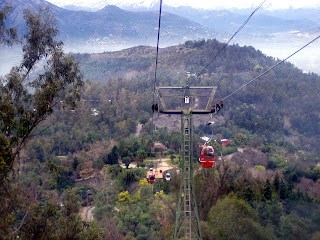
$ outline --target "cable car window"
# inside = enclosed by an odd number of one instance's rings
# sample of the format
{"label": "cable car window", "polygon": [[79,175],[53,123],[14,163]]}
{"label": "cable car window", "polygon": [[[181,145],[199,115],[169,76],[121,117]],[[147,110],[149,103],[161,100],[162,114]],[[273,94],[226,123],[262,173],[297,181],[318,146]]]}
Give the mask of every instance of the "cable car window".
{"label": "cable car window", "polygon": [[213,149],[209,149],[206,148],[202,149],[201,154],[202,155],[204,156],[202,157],[213,157],[214,156],[214,152]]}

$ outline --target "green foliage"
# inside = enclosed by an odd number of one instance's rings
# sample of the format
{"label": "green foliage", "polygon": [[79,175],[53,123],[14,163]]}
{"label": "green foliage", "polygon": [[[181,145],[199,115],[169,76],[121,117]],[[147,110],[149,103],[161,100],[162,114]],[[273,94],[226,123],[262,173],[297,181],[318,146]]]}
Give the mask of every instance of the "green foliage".
{"label": "green foliage", "polygon": [[124,157],[123,156],[122,161],[128,170],[130,164],[132,161],[130,157]]}
{"label": "green foliage", "polygon": [[287,161],[281,156],[277,154],[272,154],[269,158],[268,164],[268,168],[275,169],[273,168],[278,168],[282,169],[286,167],[287,165]]}
{"label": "green foliage", "polygon": [[122,169],[120,165],[116,164],[118,165],[113,165],[108,168],[108,173],[112,174],[111,175],[111,178],[114,179],[121,173],[123,169]]}
{"label": "green foliage", "polygon": [[[98,56],[90,63],[96,65],[93,70],[87,69],[91,79],[103,68],[104,72],[100,80],[105,83],[87,82],[83,87],[81,103],[74,113],[69,112],[79,95],[79,89],[82,83],[78,68],[71,57],[63,54],[61,43],[54,41],[57,31],[52,18],[26,11],[25,15],[29,29],[24,42],[24,59],[22,65],[13,69],[10,74],[1,80],[0,117],[0,167],[1,179],[5,179],[13,168],[15,159],[19,159],[22,163],[19,169],[19,184],[15,185],[15,174],[12,170],[12,184],[7,181],[1,181],[0,198],[0,238],[5,238],[20,226],[19,235],[27,239],[168,239],[172,237],[181,174],[172,173],[172,182],[161,182],[159,191],[154,195],[154,186],[147,183],[145,169],[122,169],[118,164],[119,157],[127,164],[136,160],[139,166],[148,155],[155,139],[170,148],[168,155],[174,162],[174,152],[179,150],[181,141],[180,132],[169,132],[167,127],[160,128],[151,138],[152,125],[147,123],[150,117],[151,82],[146,78],[152,57],[148,55],[140,58],[135,55],[116,57],[123,52],[113,53],[113,60]],[[212,143],[217,155],[235,153],[238,146],[249,146],[260,149],[269,158],[268,173],[262,163],[254,163],[259,171],[252,171],[250,164],[240,164],[230,161],[217,161],[213,169],[198,169],[195,163],[195,189],[204,239],[290,239],[316,239],[320,230],[319,209],[318,199],[295,189],[301,177],[305,176],[315,181],[319,179],[319,168],[314,166],[319,160],[318,154],[296,151],[302,149],[316,151],[314,147],[319,137],[318,76],[303,74],[288,63],[271,73],[269,77],[230,99],[230,103],[226,104],[221,116],[224,123],[215,130],[227,138],[234,138],[234,144],[223,149],[219,140]],[[217,98],[226,95],[260,71],[276,63],[274,59],[266,57],[251,47],[227,46],[226,55],[207,69],[207,75],[197,79],[199,85],[218,85]],[[159,73],[159,79],[163,85],[180,84],[182,79],[177,70],[183,74],[188,71],[195,72],[203,67],[206,61],[223,45],[215,40],[187,41],[175,54],[169,48],[163,57],[166,70]],[[89,189],[95,195],[93,203],[95,207],[93,223],[85,224],[80,220],[80,197],[83,205],[87,205]],[[77,188],[74,184],[80,170],[92,168],[102,169],[103,163],[112,165],[106,167],[108,171],[97,172],[89,186],[77,181]],[[107,75],[118,76],[123,72],[128,72],[128,67],[146,71],[139,80],[107,79]],[[40,59],[48,60],[45,70],[26,84],[26,80]],[[140,138],[134,137],[138,122],[145,123]],[[292,136],[299,136],[300,146],[291,144]],[[282,178],[277,175],[271,185],[272,170],[277,170]],[[299,153],[290,157],[288,163],[283,155]],[[294,163],[296,158],[303,163],[304,168]],[[25,146],[33,132],[37,136]],[[45,131],[34,132],[38,125]],[[96,115],[92,114],[93,107],[100,112]],[[23,146],[27,150],[19,155]],[[172,61],[171,55],[180,59]],[[88,67],[83,61],[82,69]],[[311,102],[309,96],[315,96]],[[303,93],[296,91],[303,88]],[[112,71],[120,71],[118,75]]]}
{"label": "green foliage", "polygon": [[117,200],[121,203],[128,202],[128,204],[131,200],[130,195],[128,191],[125,191],[118,194],[118,196],[119,200]]}
{"label": "green foliage", "polygon": [[79,164],[78,158],[76,157],[75,157],[72,164],[73,170],[76,170]]}
{"label": "green foliage", "polygon": [[289,162],[284,171],[284,177],[288,184],[291,184],[298,183],[303,174],[303,171],[301,166],[295,162]]}
{"label": "green foliage", "polygon": [[258,216],[257,215],[253,208],[252,208],[242,200],[240,200],[234,197],[228,197],[224,199],[219,201],[216,205],[212,207],[209,213],[209,223],[212,229],[212,238],[225,239],[272,239],[275,237],[270,234],[266,235],[266,231],[257,221]]}
{"label": "green foliage", "polygon": [[118,159],[119,157],[118,152],[118,148],[115,146],[114,146],[111,151],[107,156],[107,160],[104,162],[107,164],[112,164],[110,165],[117,164],[118,164]]}
{"label": "green foliage", "polygon": [[254,71],[259,72],[263,72],[263,67],[258,64],[254,67]]}
{"label": "green foliage", "polygon": [[258,147],[259,151],[260,150],[264,153],[273,153],[274,151],[274,146],[271,144],[265,143]]}
{"label": "green foliage", "polygon": [[247,142],[248,138],[248,137],[241,133],[238,133],[234,138],[235,144],[239,146],[245,146]]}
{"label": "green foliage", "polygon": [[306,177],[311,179],[316,182],[320,177],[320,167],[314,167],[313,169],[309,168],[304,171],[304,173]]}
{"label": "green foliage", "polygon": [[174,164],[175,162],[174,163],[175,156],[174,155],[170,155],[171,163]]}
{"label": "green foliage", "polygon": [[144,169],[137,168],[133,169],[130,169],[124,170],[118,173],[117,180],[119,187],[119,189],[127,189],[131,184],[139,181],[146,176],[146,170]]}
{"label": "green foliage", "polygon": [[6,4],[0,11],[0,45],[2,45],[4,44],[8,46],[11,46],[18,41],[18,39],[16,27],[6,28],[6,20],[8,15],[12,10],[12,8],[10,4]]}
{"label": "green foliage", "polygon": [[[27,25],[27,33],[23,39],[23,59],[21,65],[12,69],[10,74],[6,75],[5,79],[1,79],[0,112],[1,140],[4,146],[10,149],[4,160],[5,164],[8,169],[12,168],[15,159],[30,137],[35,128],[51,114],[58,99],[63,99],[69,104],[74,106],[79,97],[79,91],[83,83],[77,64],[73,61],[73,57],[65,55],[62,50],[62,44],[54,40],[58,32],[54,24],[54,18],[50,15],[49,10],[40,9],[38,13],[34,13],[30,10],[26,10],[24,15]],[[47,59],[44,71],[32,80],[25,83],[34,68],[44,59]],[[5,171],[0,174],[6,174],[6,170],[2,167]]]}
{"label": "green foliage", "polygon": [[93,168],[96,168],[100,170],[102,169],[104,165],[103,161],[99,158],[98,159],[94,161],[93,166]]}
{"label": "green foliage", "polygon": [[293,228],[288,218],[284,218],[282,225],[281,223],[280,231],[280,235],[281,239],[285,239],[292,240],[294,239],[293,230]]}
{"label": "green foliage", "polygon": [[272,200],[272,194],[271,185],[269,181],[270,180],[267,180],[262,191],[262,200],[265,201]]}
{"label": "green foliage", "polygon": [[237,152],[238,150],[239,149],[235,146],[228,146],[222,149],[222,154],[225,155],[231,154]]}
{"label": "green foliage", "polygon": [[263,166],[259,165],[255,165],[254,168],[261,171],[265,172],[266,170],[267,169]]}
{"label": "green foliage", "polygon": [[20,237],[26,239],[75,239],[88,239],[85,237],[90,234],[95,237],[90,239],[98,239],[99,232],[94,226],[85,228],[79,216],[79,199],[72,190],[69,190],[64,193],[62,202],[57,202],[56,200],[48,198],[43,202],[36,202],[30,206],[29,210],[25,216],[25,222],[19,232]]}
{"label": "green foliage", "polygon": [[223,149],[220,139],[215,140],[217,141],[211,141],[209,144],[213,147],[215,151],[215,155],[218,156],[222,154],[220,153],[224,150]]}

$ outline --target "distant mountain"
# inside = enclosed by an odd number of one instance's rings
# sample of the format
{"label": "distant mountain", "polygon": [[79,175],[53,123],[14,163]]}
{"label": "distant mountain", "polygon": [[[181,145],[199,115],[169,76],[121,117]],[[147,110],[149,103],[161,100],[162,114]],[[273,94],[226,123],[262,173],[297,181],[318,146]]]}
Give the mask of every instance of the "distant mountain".
{"label": "distant mountain", "polygon": [[156,6],[159,6],[159,0],[139,0],[135,1],[131,0],[92,0],[88,1],[84,0],[49,0],[51,3],[63,8],[71,10],[84,10],[89,11],[87,10],[94,11],[100,10],[103,8],[109,5],[115,5],[122,8],[122,7],[139,8],[146,8],[150,10],[152,8]]}
{"label": "distant mountain", "polygon": [[[204,26],[206,26],[222,32],[235,32],[239,28],[252,12],[252,11],[245,15],[243,12],[234,10],[233,11],[225,10],[212,10],[196,9],[189,7],[175,7],[165,6],[163,9],[168,12],[185,17]],[[297,18],[285,18],[285,13],[289,12],[287,10],[282,13],[279,9],[278,14],[274,14],[270,11],[258,11],[247,24],[241,32],[253,35],[258,34],[269,34],[279,32],[284,32],[296,30],[305,30],[317,25],[320,26],[319,22],[310,20],[313,18],[295,17]],[[295,11],[293,9],[291,13],[293,15]]]}
{"label": "distant mountain", "polygon": [[[260,9],[255,15],[253,20],[249,22],[243,31],[252,34],[269,34],[277,32],[290,31],[297,30],[302,31],[315,26],[319,25],[320,19],[319,8],[311,9],[313,8],[299,9],[289,8],[291,9],[272,10],[274,11]],[[241,9],[219,10],[209,10],[198,8],[191,8],[186,2],[184,7],[172,0],[171,1],[163,2],[163,10],[191,20],[204,26],[210,27],[217,31],[228,32],[232,32],[243,23],[246,18],[252,13],[253,9]],[[92,11],[100,9],[108,5],[115,5],[125,10],[134,11],[158,11],[160,2],[159,0],[94,0],[90,1],[78,0],[49,0],[50,2],[67,9]]]}
{"label": "distant mountain", "polygon": [[[61,8],[43,0],[1,0],[0,7],[9,2],[14,8],[8,19],[9,24],[17,26],[22,35],[26,29],[23,17],[23,9],[28,8],[35,10],[38,5],[51,7],[53,15],[57,17],[57,23],[60,33],[60,39],[64,41],[66,51],[87,53],[111,51],[119,50],[139,45],[146,45],[155,46],[157,41],[158,11],[159,1],[147,1],[137,0],[133,5],[127,0],[94,0],[90,1],[78,0],[49,0],[53,2],[59,2],[70,8],[85,8],[90,11],[73,11]],[[267,11],[260,9],[252,18],[245,27],[231,42],[243,45],[251,45],[274,57],[284,58],[291,54],[293,49],[297,50],[312,39],[320,26],[320,18],[319,9],[294,9],[271,11]],[[239,10],[232,9],[221,11],[197,9],[189,7],[175,7],[164,5],[162,17],[160,37],[160,47],[164,47],[183,43],[188,40],[207,39],[217,39],[225,43],[248,17],[253,9]],[[320,65],[319,61],[320,53],[318,45],[314,44],[299,54],[299,58],[293,58],[292,61],[302,69],[319,73]],[[107,5],[111,3],[117,3],[119,7]],[[98,7],[99,11],[91,12]]]}
{"label": "distant mountain", "polygon": [[[60,8],[43,0],[5,0],[1,5],[9,3],[13,6],[13,10],[8,19],[10,24],[18,26],[19,31],[23,34],[25,27],[23,19],[23,9],[27,8],[36,9],[38,5],[43,6],[50,6],[52,9],[52,13],[57,19],[57,24],[60,32],[60,36],[67,46],[75,51],[95,52],[94,48],[98,46],[98,52],[112,50],[112,46],[122,49],[128,47],[138,45],[156,45],[158,21],[158,12],[134,12],[123,10],[115,6],[109,5],[96,12],[72,11]],[[182,43],[190,39],[194,39],[221,38],[221,36],[211,29],[187,19],[173,14],[164,12],[162,15],[161,36],[161,44],[165,46]]]}

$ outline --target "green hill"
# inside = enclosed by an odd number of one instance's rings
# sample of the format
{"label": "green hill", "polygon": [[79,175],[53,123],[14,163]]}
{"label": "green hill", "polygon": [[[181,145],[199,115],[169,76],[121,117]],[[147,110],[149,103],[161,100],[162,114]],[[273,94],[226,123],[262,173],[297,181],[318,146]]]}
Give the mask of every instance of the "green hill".
{"label": "green hill", "polygon": [[[320,78],[315,74],[306,74],[296,67],[289,63],[284,63],[279,66],[250,85],[226,100],[224,109],[221,113],[229,126],[245,129],[254,134],[260,135],[271,141],[286,141],[310,151],[320,151],[318,143],[320,138],[319,98]],[[241,47],[237,45],[228,46],[211,65],[209,65],[197,80],[193,81],[193,75],[200,72],[212,59],[224,45],[216,40],[201,41],[188,41],[184,44],[161,49],[159,53],[158,77],[157,82],[162,86],[182,86],[191,82],[195,86],[208,85],[217,86],[216,100],[223,98],[244,84],[248,82],[278,62],[279,60],[266,56],[259,51],[249,46]],[[121,51],[97,54],[75,54],[76,58],[79,62],[85,77],[91,80],[106,82],[113,78],[125,79],[134,81],[138,79],[147,83],[142,88],[148,88],[152,85],[154,80],[155,48],[140,46]],[[187,73],[192,76],[187,79]],[[151,98],[148,104],[151,105]]]}

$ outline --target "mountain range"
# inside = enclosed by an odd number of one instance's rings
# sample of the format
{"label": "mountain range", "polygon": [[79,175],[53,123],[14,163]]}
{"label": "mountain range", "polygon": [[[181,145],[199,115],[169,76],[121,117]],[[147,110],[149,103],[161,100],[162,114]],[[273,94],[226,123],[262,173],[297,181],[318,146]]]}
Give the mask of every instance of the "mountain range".
{"label": "mountain range", "polygon": [[[60,33],[59,38],[64,42],[66,51],[77,52],[86,52],[90,53],[97,52],[114,51],[140,45],[155,46],[157,41],[158,15],[158,9],[159,1],[121,1],[115,0],[79,1],[70,1],[50,0],[65,8],[62,8],[43,0],[1,0],[0,7],[8,3],[12,5],[13,9],[8,18],[7,25],[17,27],[21,35],[25,33],[25,25],[22,12],[26,8],[36,10],[37,6],[50,6],[52,14],[56,17],[58,29]],[[320,33],[320,18],[319,9],[289,9],[273,11],[259,10],[252,18],[241,32],[232,41],[241,45],[251,45],[269,55],[281,58],[288,56],[293,50],[303,45]],[[164,5],[162,15],[160,37],[160,48],[183,43],[188,40],[211,39],[216,39],[223,42],[227,41],[248,17],[253,9],[239,10],[212,10],[196,9],[186,6],[177,7]],[[299,58],[292,58],[293,62],[305,70],[319,72],[319,65],[317,60],[320,55],[316,44],[306,55],[301,54]],[[109,5],[117,2],[119,6]]]}
{"label": "mountain range", "polygon": [[[37,9],[37,5],[50,7],[52,14],[56,17],[58,28],[60,33],[60,37],[67,47],[73,51],[78,52],[80,48],[84,52],[95,52],[115,50],[138,45],[154,45],[156,42],[158,22],[158,13],[150,11],[146,12],[134,12],[121,9],[115,6],[109,5],[96,12],[74,11],[63,9],[43,0],[5,0],[1,5],[8,3],[12,4],[13,9],[9,16],[8,21],[9,25],[18,26],[18,31],[24,35],[25,25],[23,19],[23,8]],[[165,12],[162,14],[161,43],[166,46],[178,44],[190,39],[215,38],[220,37],[218,33],[209,28],[182,17],[169,13]]]}

